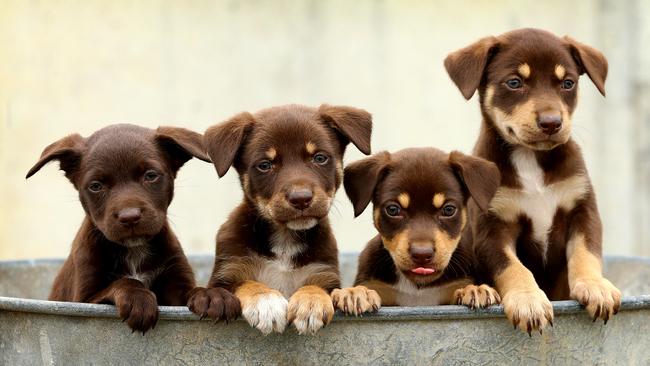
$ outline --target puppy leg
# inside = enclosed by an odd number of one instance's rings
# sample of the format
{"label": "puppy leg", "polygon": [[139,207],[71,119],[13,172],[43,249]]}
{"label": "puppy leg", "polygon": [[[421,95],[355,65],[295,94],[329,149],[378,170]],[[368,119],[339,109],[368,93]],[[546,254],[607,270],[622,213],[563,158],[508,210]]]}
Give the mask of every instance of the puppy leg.
{"label": "puppy leg", "polygon": [[158,306],[156,296],[153,292],[145,288],[143,284],[137,280],[129,278],[122,278],[112,283],[109,287],[92,297],[88,302],[93,303],[109,303],[114,304],[117,308],[118,314],[128,325],[134,331],[141,331],[143,336],[148,329],[154,328],[158,318]]}
{"label": "puppy leg", "polygon": [[280,333],[284,332],[287,322],[287,308],[288,302],[279,291],[272,289],[261,283],[248,280],[239,286],[235,291],[235,295],[241,303],[242,315],[250,325],[258,329],[267,336],[273,331]]}
{"label": "puppy leg", "polygon": [[507,246],[504,254],[508,261],[507,266],[500,272],[496,274],[495,279],[497,289],[501,296],[505,314],[515,327],[517,327],[531,335],[532,331],[537,330],[541,333],[548,323],[552,325],[553,317],[553,309],[551,304],[545,293],[539,288],[532,274],[519,260],[511,247]]}
{"label": "puppy leg", "polygon": [[352,314],[358,316],[366,312],[376,312],[381,306],[381,299],[379,295],[376,291],[361,285],[355,287],[340,289],[336,289],[332,291],[331,296],[334,307],[348,315]]}
{"label": "puppy leg", "polygon": [[585,235],[581,233],[574,233],[569,240],[567,247],[568,269],[568,278],[571,298],[576,300],[586,307],[586,309],[594,321],[600,317],[606,324],[611,316],[617,313],[619,309],[621,301],[621,292],[608,280],[602,276],[602,266],[600,256],[589,250]]}
{"label": "puppy leg", "polygon": [[288,322],[294,324],[299,334],[304,334],[308,333],[313,334],[332,320],[334,313],[334,309],[331,297],[323,288],[313,285],[308,285],[300,288],[290,297],[288,307]]}
{"label": "puppy leg", "polygon": [[201,318],[208,317],[216,322],[223,319],[228,322],[237,318],[241,312],[241,305],[239,299],[226,289],[218,287],[216,288],[209,288],[197,287],[189,292],[189,299],[187,302],[188,309],[201,317]]}
{"label": "puppy leg", "polygon": [[471,284],[458,289],[454,292],[454,297],[456,305],[464,305],[470,307],[471,309],[488,307],[492,305],[501,303],[501,299],[497,291],[493,288],[485,284],[477,285]]}

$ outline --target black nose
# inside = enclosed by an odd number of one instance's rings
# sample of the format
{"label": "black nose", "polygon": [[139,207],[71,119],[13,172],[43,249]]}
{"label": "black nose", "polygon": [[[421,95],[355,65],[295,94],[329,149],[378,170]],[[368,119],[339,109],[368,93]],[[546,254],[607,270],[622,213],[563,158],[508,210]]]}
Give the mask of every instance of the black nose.
{"label": "black nose", "polygon": [[410,251],[410,255],[413,262],[418,265],[425,265],[430,264],[433,258],[433,252],[434,254],[433,248],[429,247],[411,247],[409,251]]}
{"label": "black nose", "polygon": [[126,208],[119,211],[116,216],[121,225],[128,226],[133,226],[138,223],[141,219],[142,213],[140,208]]}
{"label": "black nose", "polygon": [[297,209],[304,210],[310,206],[313,198],[313,194],[311,190],[307,189],[300,189],[298,190],[294,190],[290,191],[287,195],[287,199],[291,205]]}
{"label": "black nose", "polygon": [[559,114],[551,113],[540,113],[537,119],[537,125],[545,134],[552,135],[560,131],[562,124],[562,119]]}

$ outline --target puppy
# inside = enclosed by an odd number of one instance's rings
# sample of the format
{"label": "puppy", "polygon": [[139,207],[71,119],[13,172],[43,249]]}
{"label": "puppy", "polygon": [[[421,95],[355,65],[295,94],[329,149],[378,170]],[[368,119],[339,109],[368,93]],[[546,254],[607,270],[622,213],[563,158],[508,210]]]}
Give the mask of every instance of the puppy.
{"label": "puppy", "polygon": [[478,90],[483,121],[480,135],[474,149],[475,155],[496,163],[502,175],[501,185],[490,204],[489,213],[485,214],[470,205],[470,220],[473,226],[475,248],[484,272],[494,283],[502,298],[506,316],[516,326],[525,331],[541,330],[554,319],[550,300],[575,299],[584,305],[592,318],[606,321],[619,310],[621,293],[602,274],[602,230],[594,192],[579,147],[571,137],[572,114],[576,106],[579,76],[586,73],[603,96],[608,63],[601,52],[567,37],[559,38],[545,31],[533,29],[520,29],[495,37],[488,37],[449,55],[445,61],[446,70],[467,100]]}
{"label": "puppy", "polygon": [[472,307],[484,307],[500,302],[499,294],[487,285],[476,286],[473,276],[475,261],[472,251],[470,227],[467,223],[467,202],[470,196],[479,207],[486,208],[499,185],[499,171],[493,163],[457,152],[446,154],[434,148],[412,148],[393,153],[383,152],[349,165],[345,170],[344,188],[354,206],[355,216],[360,215],[372,200],[374,224],[379,234],[371,240],[361,254],[354,288],[333,291],[332,296],[335,306],[344,312],[357,315],[363,312],[377,310],[380,304],[406,306],[452,304],[463,304]]}
{"label": "puppy", "polygon": [[79,198],[86,215],[72,245],[72,251],[54,281],[49,300],[115,304],[120,317],[135,331],[145,332],[156,325],[159,305],[186,305],[189,291],[195,287],[194,275],[178,241],[168,224],[166,213],[173,196],[174,179],[179,168],[193,156],[209,162],[202,144],[202,135],[181,128],[161,127],[156,130],[125,124],[107,126],[86,138],[75,133],[57,141],[45,148],[40,159],[27,174],[27,179],[52,160],[58,160],[61,168],[79,193]]}
{"label": "puppy", "polygon": [[282,332],[287,324],[293,323],[299,333],[313,333],[332,320],[334,310],[329,292],[340,286],[336,241],[331,231],[327,216],[335,193],[343,178],[342,158],[347,144],[351,142],[365,154],[370,154],[371,116],[365,111],[349,107],[322,105],[317,109],[294,104],[261,110],[253,115],[245,112],[207,130],[204,139],[209,154],[221,178],[233,165],[239,174],[244,196],[243,201],[232,213],[218,231],[215,264],[208,287],[190,299],[190,309],[198,314],[204,314],[214,301],[218,304],[224,302],[214,293],[220,288],[234,292],[241,303],[243,317],[254,327],[267,334],[273,331]]}

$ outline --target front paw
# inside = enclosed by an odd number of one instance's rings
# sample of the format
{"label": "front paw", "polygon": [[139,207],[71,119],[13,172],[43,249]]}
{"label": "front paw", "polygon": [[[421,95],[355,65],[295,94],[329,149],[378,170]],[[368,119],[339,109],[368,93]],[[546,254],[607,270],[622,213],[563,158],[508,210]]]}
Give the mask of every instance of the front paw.
{"label": "front paw", "polygon": [[457,305],[464,305],[469,307],[472,309],[489,307],[494,304],[500,304],[501,299],[497,291],[493,288],[485,284],[479,286],[473,285],[468,285],[464,288],[458,289],[454,292],[454,298]]}
{"label": "front paw", "polygon": [[537,330],[541,333],[547,324],[553,325],[553,308],[545,293],[540,288],[526,290],[512,290],[503,297],[502,302],[506,316],[516,328],[518,327],[523,331],[527,332],[530,336],[532,331]]}
{"label": "front paw", "polygon": [[288,315],[289,323],[293,322],[299,334],[304,334],[308,333],[313,334],[332,320],[334,313],[334,309],[331,298],[324,290],[319,287],[313,286],[305,286],[294,293],[289,300]]}
{"label": "front paw", "polygon": [[144,335],[146,331],[154,327],[158,319],[158,306],[156,296],[152,291],[145,289],[132,289],[122,293],[121,296],[117,296],[115,300],[115,305],[117,309],[119,317],[134,331],[139,331]]}
{"label": "front paw", "polygon": [[376,312],[381,306],[381,299],[377,292],[364,286],[354,286],[356,287],[332,290],[331,297],[334,307],[348,315],[352,314],[358,316],[366,312]]}
{"label": "front paw", "polygon": [[621,292],[607,279],[602,277],[598,278],[577,279],[570,292],[572,298],[576,300],[585,307],[594,322],[600,317],[606,324],[611,316],[617,314],[621,303]]}
{"label": "front paw", "polygon": [[237,318],[241,312],[241,308],[239,300],[229,291],[223,288],[209,288],[197,287],[190,292],[187,305],[188,309],[202,318],[208,317],[216,322],[222,319],[226,319],[226,322],[231,321]]}
{"label": "front paw", "polygon": [[245,299],[240,298],[242,305],[242,315],[252,327],[259,329],[263,334],[267,335],[274,331],[280,333],[284,331],[287,321],[287,308],[288,302],[280,292],[275,290],[270,289],[264,292],[255,294]]}

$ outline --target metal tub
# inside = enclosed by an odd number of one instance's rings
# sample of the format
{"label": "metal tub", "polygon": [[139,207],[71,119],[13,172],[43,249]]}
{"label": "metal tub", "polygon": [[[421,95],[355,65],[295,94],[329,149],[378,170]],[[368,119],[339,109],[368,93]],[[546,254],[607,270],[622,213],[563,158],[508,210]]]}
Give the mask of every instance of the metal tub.
{"label": "metal tub", "polygon": [[[290,327],[285,333],[265,336],[242,320],[229,324],[200,320],[184,307],[161,307],[158,325],[144,336],[133,332],[118,319],[114,306],[43,301],[62,260],[0,261],[0,365],[41,364],[69,365],[74,364],[293,364],[299,365],[320,364],[561,364],[650,364],[650,259],[613,257],[605,261],[606,276],[623,291],[624,297],[621,311],[605,327],[600,320],[594,324],[577,303],[572,301],[554,302],[555,327],[529,338],[527,334],[514,330],[504,317],[501,306],[474,311],[458,306],[418,307],[384,307],[377,314],[356,318],[336,316],[333,323],[313,336],[300,336]],[[212,256],[190,258],[200,283],[206,283],[212,266]],[[356,255],[342,255],[341,262],[344,285],[350,285],[356,269]]]}

